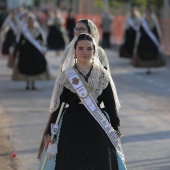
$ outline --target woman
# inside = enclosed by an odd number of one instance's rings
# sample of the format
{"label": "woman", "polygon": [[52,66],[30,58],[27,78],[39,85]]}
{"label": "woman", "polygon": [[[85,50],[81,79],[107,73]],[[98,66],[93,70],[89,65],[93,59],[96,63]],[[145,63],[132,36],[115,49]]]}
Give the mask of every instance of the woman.
{"label": "woman", "polygon": [[16,37],[18,29],[17,24],[17,19],[15,11],[11,11],[11,12],[7,18],[4,22],[2,26],[2,31],[4,31],[4,40],[2,44],[2,54],[5,55],[12,55],[13,49],[16,42]]}
{"label": "woman", "polygon": [[[91,20],[87,19],[80,19],[76,24],[75,29],[74,27],[75,36],[77,36],[81,33],[87,33],[91,35],[92,35],[92,36],[95,40],[95,41],[98,46],[99,40],[99,34],[98,30],[96,26]],[[110,71],[109,63],[105,52],[101,47],[97,46],[97,49],[100,61],[104,67],[106,69]],[[62,63],[64,62],[66,57],[69,50],[69,46],[73,44],[70,43],[70,45],[69,44],[65,51],[62,59]]]}
{"label": "woman", "polygon": [[127,15],[126,20],[124,26],[124,33],[123,42],[121,46],[120,47],[119,53],[120,57],[128,58],[132,58],[137,34],[139,30],[140,22],[140,15],[136,8],[135,7],[131,7],[130,13]]}
{"label": "woman", "polygon": [[[50,136],[53,131],[51,128],[52,124],[55,124],[62,102],[68,103],[69,107],[65,108],[62,117],[58,131],[59,135],[53,145],[58,144],[58,150],[57,157],[54,153],[55,158],[54,160],[55,164],[51,162],[54,167],[49,164],[45,164],[45,169],[51,169],[62,170],[107,170],[118,170],[118,158],[116,150],[96,118],[93,114],[98,115],[96,111],[98,108],[101,115],[105,115],[105,120],[109,120],[111,125],[119,136],[120,134],[119,128],[120,122],[118,115],[118,110],[120,106],[115,87],[112,79],[108,71],[103,68],[98,58],[97,50],[97,46],[91,35],[87,34],[81,34],[74,39],[62,68],[63,70],[57,79],[55,84],[50,107],[50,111],[52,114],[48,123],[46,132],[45,133],[45,146],[47,146],[50,141]],[[85,101],[88,97],[80,97],[78,91],[73,88],[82,82],[84,87],[89,93],[90,98],[94,100],[88,104],[90,102]],[[107,113],[98,107],[103,100]],[[92,102],[96,104],[96,110],[91,111]],[[71,71],[73,71],[77,77],[70,79]],[[40,165],[44,164],[41,158]],[[47,154],[51,156],[52,150]],[[83,90],[81,87],[81,93]],[[42,158],[44,155],[43,151]]]}
{"label": "woman", "polygon": [[25,89],[27,90],[31,89],[34,90],[36,89],[35,85],[35,81],[38,80],[48,80],[50,79],[50,75],[47,66],[47,62],[44,55],[45,53],[45,44],[43,39],[43,35],[40,28],[39,27],[35,25],[35,19],[34,15],[30,14],[29,13],[27,21],[27,25],[25,28],[23,24],[23,26],[19,41],[16,48],[16,53],[17,59],[16,59],[14,68],[12,78],[17,81],[21,80],[26,81],[26,85]]}
{"label": "woman", "polygon": [[58,10],[56,13],[52,13],[51,11],[51,15],[48,21],[48,27],[47,44],[49,49],[52,50],[58,51],[63,50],[64,50],[66,44],[65,39],[65,35],[64,31],[65,31],[63,27],[62,19]]}
{"label": "woman", "polygon": [[110,13],[105,11],[102,16],[101,21],[102,37],[102,47],[105,48],[109,49],[111,46],[111,38],[113,27],[113,21],[114,21],[113,17]]}
{"label": "woman", "polygon": [[141,22],[139,37],[136,49],[135,50],[135,54],[133,60],[133,62],[134,66],[139,67],[147,67],[148,69],[146,73],[149,74],[151,73],[150,68],[153,67],[159,67],[165,65],[165,61],[162,57],[162,51],[160,47],[161,31],[157,20],[154,14],[150,8],[147,8],[146,12]]}
{"label": "woman", "polygon": [[74,29],[76,22],[76,20],[74,12],[73,12],[71,8],[68,12],[68,15],[66,21],[66,28],[69,39],[70,43],[74,37]]}

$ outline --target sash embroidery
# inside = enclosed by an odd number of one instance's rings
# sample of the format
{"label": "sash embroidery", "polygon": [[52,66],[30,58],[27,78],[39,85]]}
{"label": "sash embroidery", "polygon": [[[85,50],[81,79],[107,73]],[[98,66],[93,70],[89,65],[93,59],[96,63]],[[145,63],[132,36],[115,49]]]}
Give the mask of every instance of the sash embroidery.
{"label": "sash embroidery", "polygon": [[80,79],[78,75],[74,69],[70,69],[64,72],[67,76],[69,81],[75,90],[81,101],[90,113],[100,125],[105,132],[116,149],[119,155],[120,156],[123,163],[125,162],[124,155],[121,149],[121,147],[120,143],[119,138],[116,133],[112,126],[111,125],[103,114],[99,107],[97,105],[91,94],[88,92]]}

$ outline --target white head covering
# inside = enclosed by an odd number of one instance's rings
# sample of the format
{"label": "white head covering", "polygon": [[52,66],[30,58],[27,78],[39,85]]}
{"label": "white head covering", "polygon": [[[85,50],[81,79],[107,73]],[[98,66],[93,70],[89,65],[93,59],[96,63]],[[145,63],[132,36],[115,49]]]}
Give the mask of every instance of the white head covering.
{"label": "white head covering", "polygon": [[[88,28],[89,26],[89,30],[90,34],[94,39],[97,45],[98,45],[99,41],[99,34],[98,30],[96,26],[91,20],[87,19],[79,19],[77,23],[81,22],[82,23],[86,25]],[[102,48],[98,46],[96,49],[98,49],[100,62],[104,65],[105,68],[106,66],[107,70],[111,71],[110,70],[109,63],[105,52]],[[69,49],[72,45],[73,42],[74,44],[74,40],[72,40],[65,50],[63,55],[61,63],[61,68],[62,66],[62,62],[63,64],[65,60],[69,51]]]}
{"label": "white head covering", "polygon": [[[51,113],[58,109],[58,108],[60,105],[60,96],[62,93],[63,89],[63,85],[68,88],[73,92],[75,93],[75,91],[71,89],[71,88],[67,82],[67,79],[64,72],[69,69],[74,67],[75,63],[74,64],[75,50],[75,44],[78,40],[79,42],[79,36],[83,35],[83,34],[88,37],[87,41],[88,40],[90,36],[94,45],[95,50],[94,55],[94,61],[93,68],[91,72],[90,76],[88,80],[88,86],[92,88],[94,90],[90,91],[90,92],[96,102],[97,103],[98,103],[97,98],[107,86],[109,82],[111,84],[113,95],[115,100],[116,108],[118,111],[120,107],[120,105],[116,90],[113,80],[110,74],[102,65],[99,59],[96,41],[94,39],[91,35],[83,33],[73,39],[69,47],[69,51],[68,52],[65,60],[62,66],[62,72],[59,72],[59,75],[56,80],[52,96],[50,107],[50,111]],[[101,76],[102,72],[104,76],[104,81],[100,81]]]}
{"label": "white head covering", "polygon": [[83,21],[87,21],[88,27],[89,27],[91,36],[94,38],[97,44],[99,43],[99,34],[98,30],[96,26],[91,20],[87,19],[80,19],[80,21],[79,19],[77,23],[81,22],[82,23],[86,23]]}

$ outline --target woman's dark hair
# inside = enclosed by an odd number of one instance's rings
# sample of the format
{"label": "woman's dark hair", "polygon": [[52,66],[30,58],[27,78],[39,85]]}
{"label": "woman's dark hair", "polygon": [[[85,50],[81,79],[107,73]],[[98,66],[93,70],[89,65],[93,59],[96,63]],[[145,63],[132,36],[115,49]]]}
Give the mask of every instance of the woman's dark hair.
{"label": "woman's dark hair", "polygon": [[84,33],[82,33],[77,36],[77,41],[75,43],[74,47],[76,50],[77,43],[82,40],[88,40],[92,42],[93,44],[94,51],[95,53],[95,48],[92,36],[88,34]]}
{"label": "woman's dark hair", "polygon": [[81,19],[76,23],[79,23],[80,22],[85,24],[88,30],[88,33],[91,34],[91,32],[90,28],[88,24],[88,20],[86,19]]}

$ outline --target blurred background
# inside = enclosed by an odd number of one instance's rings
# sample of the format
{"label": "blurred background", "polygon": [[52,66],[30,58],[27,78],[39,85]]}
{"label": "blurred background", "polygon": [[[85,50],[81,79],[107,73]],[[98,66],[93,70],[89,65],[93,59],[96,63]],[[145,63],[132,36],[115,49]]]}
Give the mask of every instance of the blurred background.
{"label": "blurred background", "polygon": [[[170,32],[169,34],[170,26],[170,4],[169,0],[85,0],[87,1],[81,0],[26,0],[0,0],[0,14],[2,15],[3,12],[9,12],[10,10],[18,8],[22,6],[28,9],[33,9],[39,11],[39,16],[42,23],[47,19],[47,11],[52,10],[60,9],[62,13],[62,16],[66,19],[69,9],[72,9],[75,14],[76,20],[83,18],[87,18],[92,20],[98,27],[100,34],[101,35],[101,29],[100,24],[102,15],[104,11],[109,11],[114,17],[114,23],[113,21],[114,26],[112,31],[111,42],[119,45],[122,41],[123,33],[123,25],[125,21],[125,17],[130,9],[131,5],[133,5],[137,7],[141,14],[144,13],[145,10],[149,5],[155,13],[158,18],[161,28],[163,35],[161,40],[162,46],[166,54],[170,54],[170,50],[168,46],[170,39]],[[100,39],[103,37],[100,35]]]}
{"label": "blurred background", "polygon": [[[37,159],[37,155],[44,128],[48,119],[51,96],[63,54],[65,49],[74,36],[76,23],[80,19],[90,19],[97,26],[100,36],[99,46],[101,46],[108,59],[110,67],[110,71],[116,86],[120,102],[122,107],[119,113],[121,124],[121,131],[124,135],[122,139],[122,143],[128,170],[170,170],[170,84],[170,0],[0,0],[0,170],[33,170],[38,169],[39,162]],[[45,77],[35,76],[36,85],[32,82],[32,86],[28,87],[27,80],[28,76],[19,77],[18,66],[18,61],[21,57],[14,55],[16,46],[20,41],[21,35],[24,31],[26,24],[30,27],[35,26],[36,32],[40,35],[38,41],[43,46],[44,51],[39,58],[43,60],[48,67]],[[160,44],[151,38],[152,36],[137,22],[137,30],[133,29],[134,25],[131,25],[128,19],[131,10],[134,5],[141,17],[146,19],[146,8],[154,13],[154,23],[152,19],[150,26],[155,34],[161,33],[160,39]],[[30,63],[36,68],[40,65],[34,58],[35,46],[30,46],[31,42],[24,45],[30,48],[26,52],[20,48],[20,52],[23,52],[22,56],[26,56],[25,63],[21,64],[22,68],[31,68]],[[140,50],[138,54],[144,54],[145,65],[139,64],[134,65],[133,61],[138,62],[132,52],[135,47],[135,39],[138,32],[142,37],[141,44],[137,43]],[[109,29],[110,39],[110,46],[104,46],[103,40],[104,36],[104,29],[102,26],[102,21],[103,17],[108,12],[111,25]],[[131,56],[127,57],[121,56],[122,52],[121,47],[125,49],[131,50]],[[162,60],[157,62],[155,67],[147,64],[152,60],[157,60],[157,53]],[[151,53],[155,54],[148,59],[147,58]],[[21,39],[22,45],[27,41]],[[69,24],[68,19],[74,22]],[[160,30],[154,31],[160,27]],[[148,73],[147,69],[151,69]]]}

